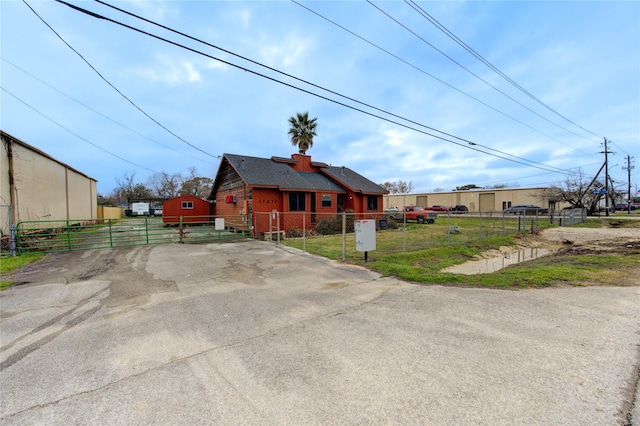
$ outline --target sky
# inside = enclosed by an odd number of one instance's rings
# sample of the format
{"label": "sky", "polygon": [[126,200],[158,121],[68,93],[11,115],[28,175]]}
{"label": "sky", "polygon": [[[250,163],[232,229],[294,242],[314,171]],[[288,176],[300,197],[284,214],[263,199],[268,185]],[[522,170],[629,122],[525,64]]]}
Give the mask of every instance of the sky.
{"label": "sky", "polygon": [[135,183],[144,183],[156,172],[187,174],[193,166],[200,176],[214,178],[223,153],[260,157],[288,157],[298,150],[290,142],[288,119],[300,112],[317,118],[317,134],[307,154],[315,161],[350,168],[377,183],[401,181],[412,182],[414,193],[448,190],[467,184],[524,188],[557,185],[579,174],[590,180],[604,164],[606,137],[610,175],[618,188],[627,190],[627,157],[631,158],[632,193],[640,187],[640,1],[153,1],[101,2],[68,0],[68,4],[92,12],[88,14],[56,1],[0,0],[0,127],[6,132],[99,181],[98,193],[108,195],[124,177],[133,175]]}

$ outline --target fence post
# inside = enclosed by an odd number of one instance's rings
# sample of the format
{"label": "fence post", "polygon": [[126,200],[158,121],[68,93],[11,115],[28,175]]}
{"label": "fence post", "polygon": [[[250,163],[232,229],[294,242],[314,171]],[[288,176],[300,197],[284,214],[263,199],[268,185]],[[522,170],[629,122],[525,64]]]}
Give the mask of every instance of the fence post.
{"label": "fence post", "polygon": [[112,226],[112,219],[108,219],[109,238],[110,242],[110,248],[113,248],[113,243]]}
{"label": "fence post", "polygon": [[342,260],[345,261],[346,259],[346,212],[342,212]]}
{"label": "fence post", "polygon": [[149,235],[148,220],[148,216],[145,216],[145,226],[146,242],[147,246],[149,243]]}
{"label": "fence post", "polygon": [[67,245],[68,251],[71,251],[71,238],[69,226],[69,220],[66,220],[66,233]]}
{"label": "fence post", "polygon": [[179,216],[179,243],[183,243],[183,238],[184,232],[182,220],[183,216]]}
{"label": "fence post", "polygon": [[306,212],[303,212],[303,237],[302,235],[303,241],[303,251],[307,252],[306,251]]}
{"label": "fence post", "polygon": [[407,229],[406,212],[404,208],[403,209],[403,252],[406,252],[407,250],[406,244],[407,242]]}
{"label": "fence post", "polygon": [[280,245],[280,214],[279,210],[276,214],[277,233],[277,238],[276,240],[278,245]]}
{"label": "fence post", "polygon": [[9,248],[11,256],[15,257],[17,254],[16,245],[16,226],[12,224],[10,226],[10,231]]}

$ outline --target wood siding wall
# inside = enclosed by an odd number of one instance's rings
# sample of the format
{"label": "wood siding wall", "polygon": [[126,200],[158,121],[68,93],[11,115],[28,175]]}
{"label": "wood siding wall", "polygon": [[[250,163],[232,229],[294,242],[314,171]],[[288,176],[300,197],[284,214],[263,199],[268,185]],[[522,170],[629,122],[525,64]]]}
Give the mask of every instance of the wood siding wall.
{"label": "wood siding wall", "polygon": [[[163,204],[163,223],[179,223],[181,217],[183,217],[182,222],[201,222],[211,216],[212,212],[212,205],[207,201],[191,195],[186,195],[167,200]],[[193,202],[193,209],[188,209],[182,208],[182,202]]]}

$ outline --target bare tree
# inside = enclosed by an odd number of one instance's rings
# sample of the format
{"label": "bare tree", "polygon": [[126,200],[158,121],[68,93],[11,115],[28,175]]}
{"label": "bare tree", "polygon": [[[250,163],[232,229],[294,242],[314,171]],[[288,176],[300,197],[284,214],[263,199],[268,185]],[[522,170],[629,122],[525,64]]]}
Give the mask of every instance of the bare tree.
{"label": "bare tree", "polygon": [[179,173],[170,174],[166,172],[156,172],[148,179],[147,184],[155,194],[157,197],[169,199],[178,196],[183,179],[181,174]]}
{"label": "bare tree", "polygon": [[405,194],[409,193],[413,190],[413,186],[412,181],[407,182],[405,181],[399,180],[396,182],[385,182],[379,185],[388,190],[392,194]]}
{"label": "bare tree", "polygon": [[586,208],[589,215],[593,214],[599,210],[599,202],[605,194],[605,185],[603,181],[588,179],[581,170],[576,173],[567,176],[564,182],[552,186],[543,190],[538,197],[541,201],[556,202],[566,202],[577,208]]}
{"label": "bare tree", "polygon": [[210,194],[213,184],[213,179],[205,177],[201,177],[197,176],[197,170],[194,166],[189,169],[189,176],[184,180],[182,182],[180,190],[180,194],[187,194],[202,198],[206,197]]}
{"label": "bare tree", "polygon": [[121,178],[116,178],[117,186],[109,196],[115,203],[128,203],[131,198],[147,198],[152,196],[151,190],[141,183],[135,183],[135,173],[129,173],[125,172]]}

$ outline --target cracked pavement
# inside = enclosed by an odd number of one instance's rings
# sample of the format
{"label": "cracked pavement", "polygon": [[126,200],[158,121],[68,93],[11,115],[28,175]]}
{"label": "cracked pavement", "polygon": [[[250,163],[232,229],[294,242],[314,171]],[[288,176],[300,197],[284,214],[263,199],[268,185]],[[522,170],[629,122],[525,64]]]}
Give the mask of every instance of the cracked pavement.
{"label": "cracked pavement", "polygon": [[0,420],[4,425],[21,424],[408,424],[611,424],[640,425],[640,408],[637,400],[640,363],[640,287],[588,287],[515,291],[415,285],[265,242],[242,241],[233,243],[202,245],[163,245],[58,254],[21,270],[15,280],[21,284],[0,293]]}

